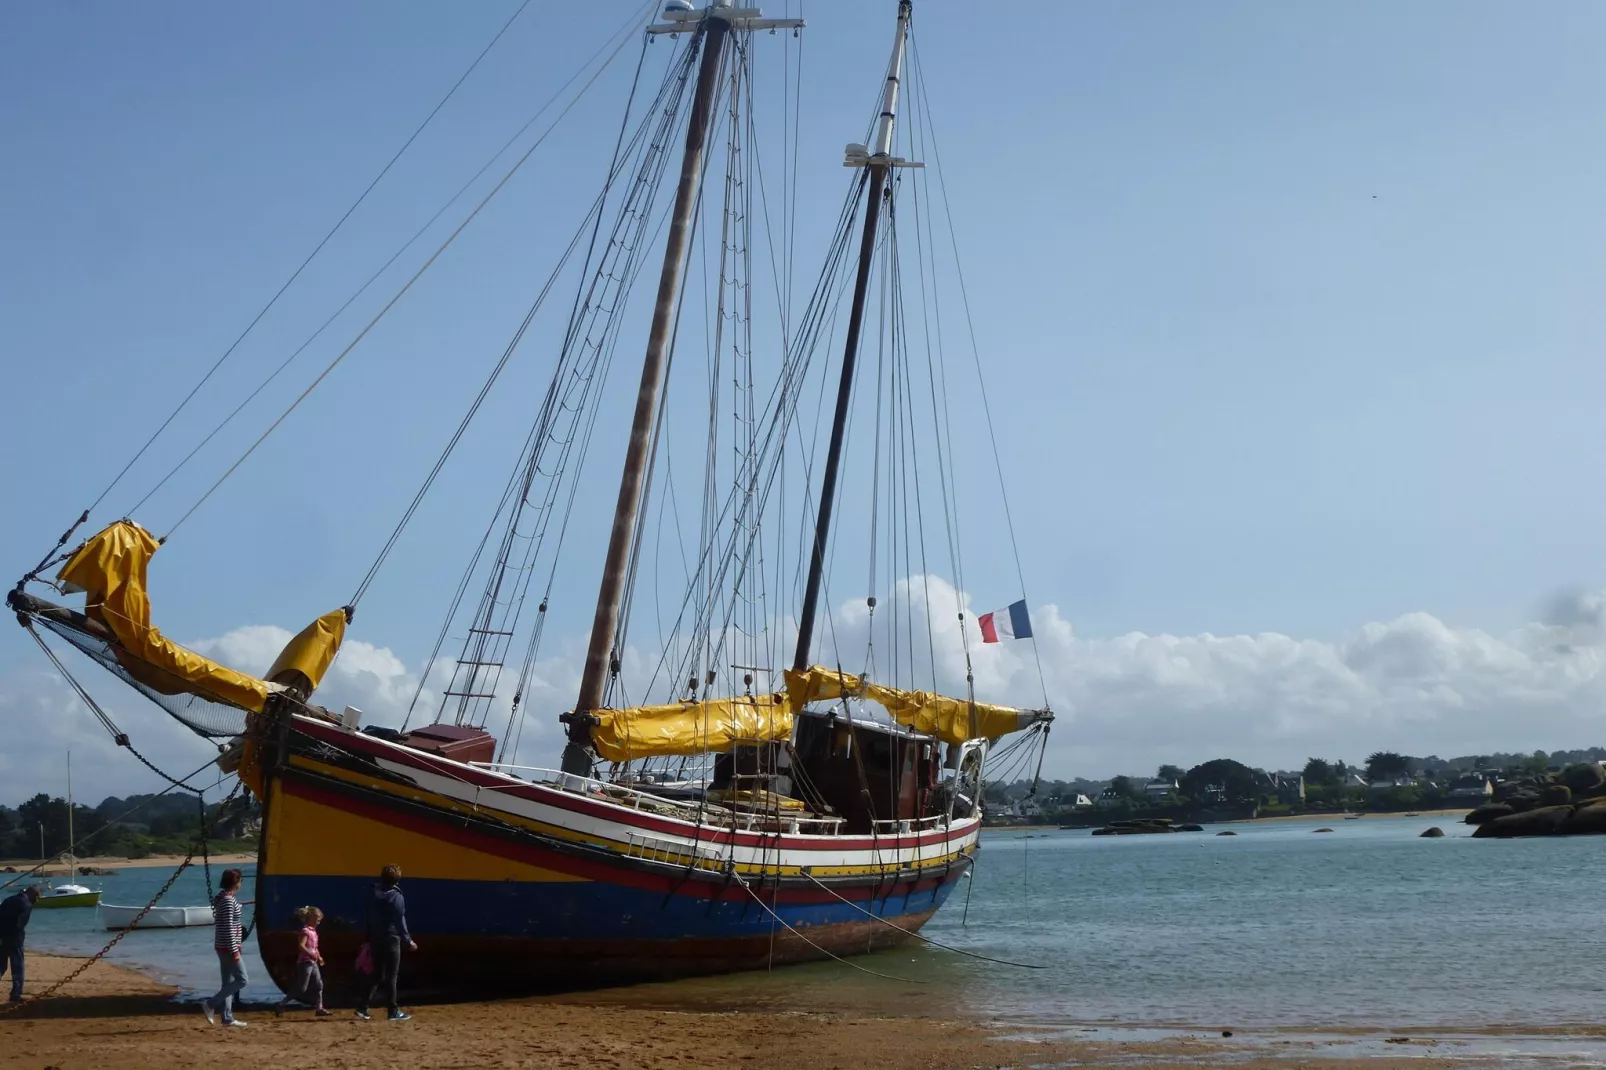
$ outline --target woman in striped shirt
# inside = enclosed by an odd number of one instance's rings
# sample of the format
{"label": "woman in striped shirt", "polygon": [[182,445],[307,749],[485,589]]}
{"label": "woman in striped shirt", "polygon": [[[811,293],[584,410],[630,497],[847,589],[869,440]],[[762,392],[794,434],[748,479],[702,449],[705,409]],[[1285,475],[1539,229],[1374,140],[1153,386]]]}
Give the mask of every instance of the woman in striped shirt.
{"label": "woman in striped shirt", "polygon": [[214,919],[214,946],[219,960],[222,983],[218,993],[203,1002],[202,1009],[209,1024],[214,1021],[214,1015],[220,1012],[223,1026],[240,1027],[246,1024],[232,1016],[234,998],[248,983],[242,957],[242,911],[236,895],[242,876],[241,870],[232,867],[222,873],[220,891],[213,901]]}

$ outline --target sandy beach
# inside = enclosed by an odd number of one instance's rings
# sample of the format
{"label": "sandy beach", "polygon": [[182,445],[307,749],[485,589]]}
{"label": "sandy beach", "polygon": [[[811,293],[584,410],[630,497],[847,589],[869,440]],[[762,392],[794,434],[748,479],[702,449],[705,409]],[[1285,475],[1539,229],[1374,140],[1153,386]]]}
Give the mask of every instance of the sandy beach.
{"label": "sandy beach", "polygon": [[[950,1013],[954,992],[930,1005],[911,1001],[904,1014],[836,1007],[824,1011],[778,1008],[665,1009],[660,1000],[635,1001],[630,990],[575,996],[427,1005],[409,1023],[359,1022],[344,1010],[324,1020],[298,1009],[277,1020],[267,1005],[248,1004],[239,1014],[249,1025],[236,1031],[207,1026],[196,1006],[173,1001],[173,990],[131,970],[99,963],[61,994],[0,1017],[0,1067],[116,1068],[154,1070],[209,1066],[339,1069],[393,1064],[434,1067],[559,1067],[568,1070],[658,1070],[745,1066],[794,1070],[847,1070],[871,1065],[879,1070],[1067,1066],[1190,1067],[1227,1063],[1250,1070],[1290,1070],[1295,1067],[1445,1070],[1460,1065],[1453,1037],[1348,1033],[1319,1038],[1292,1034],[1226,1037],[1214,1029],[1127,1040],[1108,1030],[1081,1030],[1082,1038],[1006,1036],[998,1027]],[[61,977],[80,961],[36,953],[28,962],[30,996]]]}
{"label": "sandy beach", "polygon": [[[183,855],[155,855],[144,858],[134,859],[122,857],[81,857],[76,861],[81,871],[86,869],[116,871],[132,868],[155,867],[176,868],[183,860]],[[38,859],[30,860],[0,860],[0,885],[10,881],[19,875],[33,870],[38,864]],[[211,854],[210,861],[214,866],[252,864],[257,861],[256,854]],[[42,878],[67,877],[67,865],[57,862],[39,869],[36,876]]]}
{"label": "sandy beach", "polygon": [[[1361,819],[1385,819],[1410,817],[1414,819],[1449,821],[1461,821],[1470,810],[1465,808],[1424,810],[1408,814],[1395,812],[1381,813],[1362,813]],[[1224,822],[1225,824],[1306,822],[1319,820],[1329,823],[1345,820],[1347,814],[1336,812],[1327,814],[1305,814],[1259,817],[1237,822]]]}

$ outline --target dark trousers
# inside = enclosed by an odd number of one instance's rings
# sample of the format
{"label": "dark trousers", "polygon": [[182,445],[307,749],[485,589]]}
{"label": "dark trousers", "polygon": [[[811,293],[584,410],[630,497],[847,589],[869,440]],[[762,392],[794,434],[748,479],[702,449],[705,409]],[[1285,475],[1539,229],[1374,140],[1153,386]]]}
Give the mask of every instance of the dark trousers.
{"label": "dark trousers", "polygon": [[375,969],[374,982],[362,1002],[359,1009],[366,1011],[382,997],[387,1002],[389,1010],[393,1013],[399,1009],[397,988],[401,950],[401,939],[397,936],[370,939],[371,952]]}
{"label": "dark trousers", "polygon": [[24,951],[22,943],[12,944],[0,943],[0,978],[4,978],[8,966],[12,975],[10,998],[14,1000],[21,1000],[24,982]]}

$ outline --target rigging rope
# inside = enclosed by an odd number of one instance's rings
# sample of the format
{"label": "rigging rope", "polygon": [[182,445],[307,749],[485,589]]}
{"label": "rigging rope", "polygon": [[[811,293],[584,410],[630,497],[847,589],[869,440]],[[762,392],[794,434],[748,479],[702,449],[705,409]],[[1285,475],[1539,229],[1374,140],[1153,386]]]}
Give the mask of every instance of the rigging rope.
{"label": "rigging rope", "polygon": [[611,64],[627,42],[625,37],[562,110],[555,121],[538,137],[496,184],[397,292],[310,384],[170,528],[163,541],[170,537],[244,462],[338,366],[434,264],[512,179],[549,135]]}
{"label": "rigging rope", "polygon": [[847,899],[817,879],[804,868],[802,875],[835,898],[870,918],[899,932],[941,949],[983,961],[1029,969],[1049,969],[1047,965],[1021,963],[985,955],[948,945],[913,930],[906,929],[879,915],[875,914],[858,904]]}
{"label": "rigging rope", "polygon": [[921,979],[902,977],[881,973],[839,956],[816,943],[778,915],[769,905],[765,903],[739,873],[732,870],[730,875],[770,916],[774,921],[785,928],[793,935],[815,950],[837,962],[881,979],[916,984],[930,983]]}
{"label": "rigging rope", "polygon": [[[479,180],[562,96],[606,49],[608,44],[622,31],[615,31],[555,92],[487,161],[355,291],[276,367],[226,416],[127,512],[129,516],[136,512],[219,434],[292,363],[350,308],[381,277],[434,226],[437,221],[473,187]],[[625,26],[624,31],[639,21],[633,17]]]}
{"label": "rigging rope", "polygon": [[[48,998],[69,984],[102,959],[129,933],[133,931],[167,893],[182,874],[192,863],[194,855],[204,844],[211,830],[208,826],[202,828],[199,839],[172,874],[155,895],[135,917],[95,954],[87,958],[67,975],[44,990],[22,1001],[11,1002],[0,1008],[0,1018]],[[244,785],[242,781],[237,781],[235,787],[219,806],[218,815],[222,812],[227,803],[233,799]]]}
{"label": "rigging rope", "polygon": [[[158,799],[179,787],[192,792],[198,791],[164,774],[160,774],[170,782],[170,786],[150,796],[102,826],[78,839],[78,846],[116,827]],[[43,861],[29,870],[15,875],[0,885],[1,891],[27,879],[66,855],[69,851],[62,851]],[[181,780],[187,781],[215,764],[216,759],[209,758],[205,764]]]}
{"label": "rigging rope", "polygon": [[217,371],[318,255],[453,96],[529,4],[531,0],[524,0],[518,8],[374,178],[245,328],[93,502],[86,515],[100,504]]}
{"label": "rigging rope", "polygon": [[[979,353],[979,346],[957,243],[957,235],[940,160],[940,153],[934,128],[930,118],[931,109],[919,51],[911,27],[909,51],[917,88],[925,107],[927,131],[932,149],[932,156],[955,262],[955,272],[969,334],[970,346],[977,374],[978,386],[991,447],[1018,580],[1023,595],[1027,587],[1008,496],[1005,491],[1006,483]],[[1034,637],[1031,642],[1044,702],[1048,706],[1048,694],[1039,645]]]}

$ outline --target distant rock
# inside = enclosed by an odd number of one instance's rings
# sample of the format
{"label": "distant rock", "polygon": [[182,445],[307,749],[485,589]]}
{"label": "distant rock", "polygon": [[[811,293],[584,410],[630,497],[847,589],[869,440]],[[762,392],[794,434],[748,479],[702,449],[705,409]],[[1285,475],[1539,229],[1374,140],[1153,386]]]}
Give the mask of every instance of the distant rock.
{"label": "distant rock", "polygon": [[1103,828],[1094,831],[1094,835],[1128,835],[1173,833],[1186,830],[1184,826],[1175,826],[1170,818],[1139,818],[1113,821]]}
{"label": "distant rock", "polygon": [[1579,806],[1574,809],[1572,815],[1564,827],[1565,834],[1606,834],[1606,803],[1597,803]]}
{"label": "distant rock", "polygon": [[1186,824],[1178,826],[1176,830],[1180,832],[1201,832],[1205,831],[1203,826],[1198,824]]}
{"label": "distant rock", "polygon": [[1464,819],[1465,823],[1471,825],[1480,825],[1500,817],[1507,816],[1516,812],[1512,806],[1504,802],[1488,804],[1477,808],[1468,813]]}
{"label": "distant rock", "polygon": [[1446,835],[1441,828],[1437,827],[1430,827],[1422,832],[1419,838],[1442,838]]}
{"label": "distant rock", "polygon": [[1570,788],[1563,784],[1556,784],[1545,788],[1543,795],[1543,801],[1546,806],[1568,805],[1572,800],[1572,793]]}
{"label": "distant rock", "polygon": [[1573,814],[1573,808],[1569,805],[1539,808],[1496,818],[1478,826],[1473,838],[1505,838],[1555,835],[1560,834]]}
{"label": "distant rock", "polygon": [[1313,830],[1313,833],[1331,833],[1335,831],[1332,827],[1320,827]]}
{"label": "distant rock", "polygon": [[1217,836],[1236,836],[1237,834],[1235,831],[1227,830],[1216,833]]}
{"label": "distant rock", "polygon": [[1562,783],[1578,794],[1583,794],[1606,785],[1606,771],[1603,771],[1598,763],[1580,763],[1568,767],[1562,771]]}

